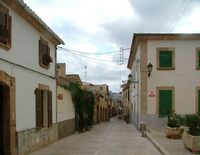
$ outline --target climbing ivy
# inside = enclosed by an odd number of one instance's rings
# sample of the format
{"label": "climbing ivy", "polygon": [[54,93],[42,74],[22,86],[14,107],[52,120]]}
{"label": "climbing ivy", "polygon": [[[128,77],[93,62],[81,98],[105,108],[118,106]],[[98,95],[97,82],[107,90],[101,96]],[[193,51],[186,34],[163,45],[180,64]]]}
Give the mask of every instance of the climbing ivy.
{"label": "climbing ivy", "polygon": [[80,85],[79,85],[75,83],[68,83],[70,84],[61,85],[61,87],[70,91],[72,96],[72,98],[74,105],[76,113],[78,117],[78,129],[81,130],[84,128],[87,129],[87,128],[92,126],[93,121],[94,109],[95,102],[93,93],[89,91],[81,89]]}

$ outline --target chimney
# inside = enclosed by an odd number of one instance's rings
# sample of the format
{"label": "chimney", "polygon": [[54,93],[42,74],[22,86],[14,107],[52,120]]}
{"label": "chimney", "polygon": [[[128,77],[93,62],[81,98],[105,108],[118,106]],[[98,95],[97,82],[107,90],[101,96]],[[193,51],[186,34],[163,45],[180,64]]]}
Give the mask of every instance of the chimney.
{"label": "chimney", "polygon": [[66,64],[64,63],[59,63],[58,62],[57,67],[58,76],[64,77],[65,79],[66,75]]}

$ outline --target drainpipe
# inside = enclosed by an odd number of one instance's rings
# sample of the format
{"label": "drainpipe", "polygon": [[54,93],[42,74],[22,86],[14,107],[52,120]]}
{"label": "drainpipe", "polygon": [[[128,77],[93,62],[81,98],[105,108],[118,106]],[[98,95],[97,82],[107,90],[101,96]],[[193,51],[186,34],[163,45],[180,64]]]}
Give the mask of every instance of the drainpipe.
{"label": "drainpipe", "polygon": [[58,114],[57,107],[57,90],[58,80],[57,82],[58,78],[57,67],[57,46],[55,46],[55,72],[56,86],[56,124],[58,122],[57,117],[57,112]]}
{"label": "drainpipe", "polygon": [[137,85],[137,129],[139,130],[140,115],[140,95],[139,90],[140,92],[139,88],[140,84],[139,79],[139,66],[140,60],[138,59],[136,59],[136,64],[137,78],[137,82],[138,80]]}

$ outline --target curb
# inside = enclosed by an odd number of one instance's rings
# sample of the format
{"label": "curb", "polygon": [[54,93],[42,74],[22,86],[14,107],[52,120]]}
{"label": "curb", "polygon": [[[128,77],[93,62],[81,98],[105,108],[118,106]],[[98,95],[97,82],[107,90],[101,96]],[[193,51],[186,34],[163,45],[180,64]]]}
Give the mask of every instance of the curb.
{"label": "curb", "polygon": [[170,153],[161,145],[157,142],[149,132],[146,133],[147,137],[154,146],[160,151],[162,155],[171,155],[171,153]]}

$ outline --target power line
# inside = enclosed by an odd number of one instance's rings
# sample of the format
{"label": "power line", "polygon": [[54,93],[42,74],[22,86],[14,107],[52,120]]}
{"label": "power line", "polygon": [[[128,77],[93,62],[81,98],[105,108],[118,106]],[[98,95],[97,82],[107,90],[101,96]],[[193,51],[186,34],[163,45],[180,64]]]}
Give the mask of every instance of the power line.
{"label": "power line", "polygon": [[176,15],[178,16],[173,16],[176,18],[173,18],[172,23],[174,19],[174,21],[175,21],[171,27],[171,28],[169,26],[168,32],[171,30],[171,31],[174,30],[175,27],[177,26],[179,18],[183,17],[188,8],[190,7],[192,0],[184,0],[183,4],[181,1],[181,6],[183,7],[179,8],[180,9],[176,12],[180,13]]}
{"label": "power line", "polygon": [[[82,61],[78,61],[81,63],[85,66],[87,64],[91,62],[96,62],[96,60],[90,59],[80,59],[82,58],[73,54],[69,53],[65,52],[67,53],[63,53],[67,60],[69,57],[68,57],[64,54],[68,54],[68,56],[71,55],[73,57],[75,57],[81,60]],[[117,67],[117,64],[115,63],[109,63],[109,66]],[[99,62],[97,63],[102,65],[100,66],[107,65],[104,63],[108,63],[106,62]],[[106,69],[105,66],[104,68],[100,68],[102,69]],[[98,67],[100,67],[99,65]]]}
{"label": "power line", "polygon": [[112,61],[99,59],[95,58],[82,55],[78,54],[77,53],[68,51],[63,49],[59,49],[57,50],[62,50],[66,52],[70,53],[77,56],[86,58],[95,60],[100,61],[107,62],[111,62],[116,63],[118,61]]}
{"label": "power line", "polygon": [[[70,51],[75,53],[84,54],[96,55],[97,54],[110,54],[119,52],[121,50],[118,50],[110,52],[100,52],[98,53],[86,52],[76,50],[68,49],[70,48],[65,48],[58,46],[58,49],[61,49],[66,51]],[[131,48],[122,48],[125,50],[129,50]]]}

